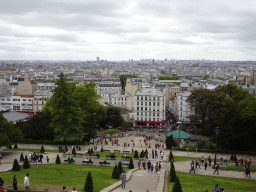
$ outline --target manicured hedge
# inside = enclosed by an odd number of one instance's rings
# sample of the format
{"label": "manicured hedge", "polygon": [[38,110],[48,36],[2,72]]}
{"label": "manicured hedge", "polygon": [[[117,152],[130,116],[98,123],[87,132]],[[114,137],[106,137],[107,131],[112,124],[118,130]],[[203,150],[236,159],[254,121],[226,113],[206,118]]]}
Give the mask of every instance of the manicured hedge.
{"label": "manicured hedge", "polygon": [[68,145],[83,145],[86,143],[83,141],[67,141],[65,142],[61,141],[45,140],[35,140],[25,139],[23,140],[19,143],[28,144],[54,144],[59,145],[57,144]]}

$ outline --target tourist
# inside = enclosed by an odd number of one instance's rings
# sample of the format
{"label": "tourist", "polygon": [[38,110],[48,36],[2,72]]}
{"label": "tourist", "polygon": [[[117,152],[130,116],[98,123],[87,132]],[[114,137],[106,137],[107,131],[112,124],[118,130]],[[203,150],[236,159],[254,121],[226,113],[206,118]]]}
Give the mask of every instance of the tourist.
{"label": "tourist", "polygon": [[204,165],[205,167],[205,171],[207,168],[207,161],[206,160]]}
{"label": "tourist", "polygon": [[152,164],[150,168],[151,169],[151,173],[153,173],[154,167]]}
{"label": "tourist", "polygon": [[214,188],[211,190],[214,192],[220,192],[221,190],[221,188],[217,183]]}
{"label": "tourist", "polygon": [[138,160],[138,168],[140,169],[141,162],[142,161]]}
{"label": "tourist", "polygon": [[17,175],[14,175],[13,180],[13,186],[14,190],[18,190],[17,187]]}
{"label": "tourist", "polygon": [[0,154],[0,166],[1,164],[2,158],[2,154]]}
{"label": "tourist", "polygon": [[126,180],[126,176],[125,169],[121,175],[122,181],[122,188],[124,188],[125,190]]}
{"label": "tourist", "polygon": [[191,173],[193,170],[195,174],[195,172],[194,161],[191,161],[190,164],[190,169],[189,173]]}
{"label": "tourist", "polygon": [[2,180],[1,176],[0,178],[0,192],[4,192],[4,180]]}
{"label": "tourist", "polygon": [[75,190],[75,186],[71,192],[78,192]]}
{"label": "tourist", "polygon": [[47,155],[46,160],[47,158],[47,163],[49,163],[49,157]]}
{"label": "tourist", "polygon": [[217,175],[219,175],[219,167],[217,163],[215,164],[215,168],[214,175],[217,170]]}
{"label": "tourist", "polygon": [[62,190],[59,192],[67,192],[65,185]]}
{"label": "tourist", "polygon": [[158,163],[156,163],[155,168],[155,169],[156,175],[159,169],[159,167]]}
{"label": "tourist", "polygon": [[151,168],[151,164],[150,160],[147,162],[148,171],[149,173]]}
{"label": "tourist", "polygon": [[29,174],[28,172],[24,178],[24,183],[25,189],[26,191],[30,191],[29,180]]}

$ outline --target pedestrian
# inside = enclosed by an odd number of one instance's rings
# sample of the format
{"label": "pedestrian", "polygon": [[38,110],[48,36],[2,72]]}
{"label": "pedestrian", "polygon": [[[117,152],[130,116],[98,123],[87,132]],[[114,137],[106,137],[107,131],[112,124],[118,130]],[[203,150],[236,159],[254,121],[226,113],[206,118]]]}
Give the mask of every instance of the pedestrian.
{"label": "pedestrian", "polygon": [[63,188],[60,192],[67,192],[66,187],[64,185]]}
{"label": "pedestrian", "polygon": [[13,180],[13,186],[14,190],[18,190],[17,187],[17,175],[14,175]]}
{"label": "pedestrian", "polygon": [[138,167],[140,170],[141,161],[142,160],[138,160]]}
{"label": "pedestrian", "polygon": [[29,174],[28,172],[24,178],[24,181],[25,191],[30,191],[29,180]]}
{"label": "pedestrian", "polygon": [[150,159],[147,163],[148,172],[150,172],[151,166],[151,164]]}
{"label": "pedestrian", "polygon": [[191,161],[190,165],[190,169],[189,173],[191,173],[193,170],[195,174],[195,172],[194,161]]}
{"label": "pedestrian", "polygon": [[218,176],[219,174],[219,167],[217,163],[215,164],[215,168],[214,175],[215,173],[216,171]]}
{"label": "pedestrian", "polygon": [[211,157],[209,156],[208,158],[209,166],[211,166]]}
{"label": "pedestrian", "polygon": [[159,167],[158,163],[156,163],[155,168],[155,169],[156,175],[159,169]]}
{"label": "pedestrian", "polygon": [[186,148],[187,154],[189,150],[189,149],[190,148]]}
{"label": "pedestrian", "polygon": [[47,158],[47,163],[49,163],[49,157],[47,155],[46,160]]}
{"label": "pedestrian", "polygon": [[248,178],[252,178],[250,176],[250,166],[248,165],[247,164],[245,168],[246,176],[247,180]]}
{"label": "pedestrian", "polygon": [[151,173],[153,173],[154,167],[152,164],[151,166],[150,170],[151,168]]}
{"label": "pedestrian", "polygon": [[205,167],[205,171],[207,168],[207,161],[206,160],[204,165]]}
{"label": "pedestrian", "polygon": [[0,154],[0,166],[1,164],[2,158],[2,154]]}
{"label": "pedestrian", "polygon": [[4,180],[2,180],[1,176],[0,178],[0,192],[4,192]]}
{"label": "pedestrian", "polygon": [[125,169],[121,175],[122,181],[122,188],[124,188],[125,190],[126,180],[126,176]]}
{"label": "pedestrian", "polygon": [[71,192],[78,192],[75,190],[75,186]]}

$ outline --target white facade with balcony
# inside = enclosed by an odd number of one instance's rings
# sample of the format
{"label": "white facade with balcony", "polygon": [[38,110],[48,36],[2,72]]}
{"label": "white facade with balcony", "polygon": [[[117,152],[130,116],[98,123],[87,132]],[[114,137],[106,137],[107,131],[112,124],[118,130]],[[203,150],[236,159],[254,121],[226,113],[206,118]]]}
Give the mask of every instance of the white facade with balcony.
{"label": "white facade with balcony", "polygon": [[181,93],[177,93],[175,100],[175,104],[174,113],[179,121],[185,122],[189,122],[190,121],[188,117],[189,117],[189,115],[193,113],[193,110],[192,112],[190,104],[191,103],[187,102],[187,98],[191,95],[191,92],[179,92]]}

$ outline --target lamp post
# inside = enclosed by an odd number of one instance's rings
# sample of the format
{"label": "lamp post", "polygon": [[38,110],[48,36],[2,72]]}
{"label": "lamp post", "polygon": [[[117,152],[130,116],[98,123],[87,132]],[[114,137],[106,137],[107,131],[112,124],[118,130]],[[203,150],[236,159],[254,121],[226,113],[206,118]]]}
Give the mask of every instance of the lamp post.
{"label": "lamp post", "polygon": [[217,159],[216,161],[217,146],[217,136],[219,132],[219,127],[217,127],[215,131],[216,135],[216,139],[215,152],[214,164],[214,168],[216,164]]}

